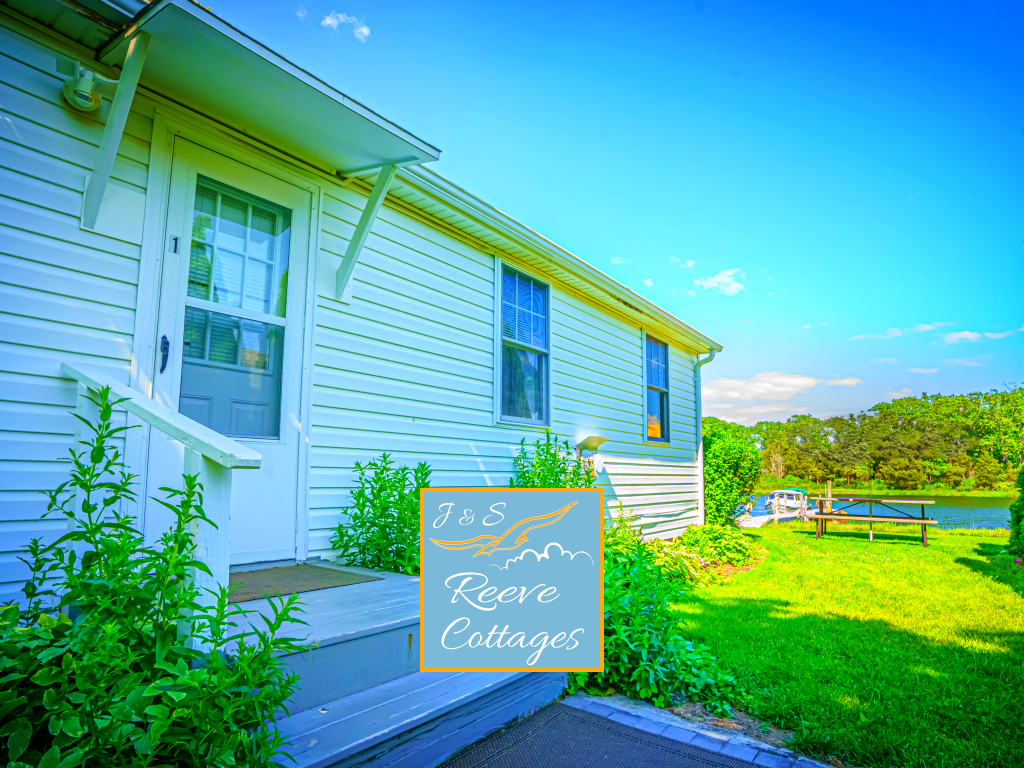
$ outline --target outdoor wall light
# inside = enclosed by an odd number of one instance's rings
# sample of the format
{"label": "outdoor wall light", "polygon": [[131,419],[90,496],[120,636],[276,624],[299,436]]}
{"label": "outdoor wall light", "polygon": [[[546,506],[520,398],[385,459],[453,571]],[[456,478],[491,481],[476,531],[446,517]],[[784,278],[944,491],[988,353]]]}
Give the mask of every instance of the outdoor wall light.
{"label": "outdoor wall light", "polygon": [[112,98],[116,90],[117,81],[103,77],[81,65],[79,61],[57,56],[57,73],[64,75],[63,92],[64,97],[71,106],[78,110],[87,112],[94,111],[99,107],[103,96]]}
{"label": "outdoor wall light", "polygon": [[603,457],[596,454],[597,449],[608,439],[606,437],[593,435],[585,437],[577,442],[577,447],[580,451],[583,458],[588,458],[592,460],[594,471],[596,475],[602,474],[604,470],[604,466]]}

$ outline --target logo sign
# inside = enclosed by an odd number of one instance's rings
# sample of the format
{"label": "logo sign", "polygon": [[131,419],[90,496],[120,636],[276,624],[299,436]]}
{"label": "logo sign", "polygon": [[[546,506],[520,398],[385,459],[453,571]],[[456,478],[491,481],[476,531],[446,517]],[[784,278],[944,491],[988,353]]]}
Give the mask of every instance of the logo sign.
{"label": "logo sign", "polygon": [[421,490],[421,670],[432,671],[603,671],[603,489],[450,489],[434,488]]}

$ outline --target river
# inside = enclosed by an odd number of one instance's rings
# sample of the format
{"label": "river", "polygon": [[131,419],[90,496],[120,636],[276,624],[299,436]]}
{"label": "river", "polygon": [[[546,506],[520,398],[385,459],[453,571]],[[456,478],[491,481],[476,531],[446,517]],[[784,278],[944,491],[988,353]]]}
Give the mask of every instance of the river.
{"label": "river", "polygon": [[[1009,528],[1010,516],[1009,507],[1013,500],[1009,498],[938,496],[922,496],[902,497],[908,499],[933,500],[935,504],[926,508],[926,515],[938,520],[941,528],[964,527]],[[753,515],[764,514],[765,496],[759,496]],[[920,514],[920,508],[907,505],[894,505],[913,515]],[[887,510],[875,507],[875,514],[888,514]],[[864,515],[867,510],[864,504]]]}

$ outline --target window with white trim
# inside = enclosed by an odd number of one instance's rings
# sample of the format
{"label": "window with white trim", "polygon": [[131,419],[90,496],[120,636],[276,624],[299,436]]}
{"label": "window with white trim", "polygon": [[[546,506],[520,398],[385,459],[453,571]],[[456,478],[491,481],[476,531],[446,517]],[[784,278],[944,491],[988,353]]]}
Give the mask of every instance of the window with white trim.
{"label": "window with white trim", "polygon": [[549,289],[547,285],[525,274],[503,264],[501,268],[501,349],[500,420],[519,423],[548,424],[549,348]]}
{"label": "window with white trim", "polygon": [[645,343],[646,389],[646,437],[647,441],[669,442],[669,394],[668,371],[668,346],[648,336]]}

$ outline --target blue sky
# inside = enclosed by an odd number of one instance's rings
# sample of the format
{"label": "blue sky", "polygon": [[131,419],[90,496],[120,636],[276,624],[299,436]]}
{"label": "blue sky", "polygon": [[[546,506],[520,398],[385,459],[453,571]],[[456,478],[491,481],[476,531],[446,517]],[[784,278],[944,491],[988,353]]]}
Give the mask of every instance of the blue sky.
{"label": "blue sky", "polygon": [[962,393],[1024,382],[1024,46],[1020,45],[1024,5],[1006,2],[783,2],[575,3],[385,2],[381,0],[315,0],[303,3],[215,0],[212,10],[290,59],[443,150],[437,171],[582,257],[724,345],[725,350],[705,371],[705,413],[747,422],[805,412],[821,416],[860,410],[900,392]]}

